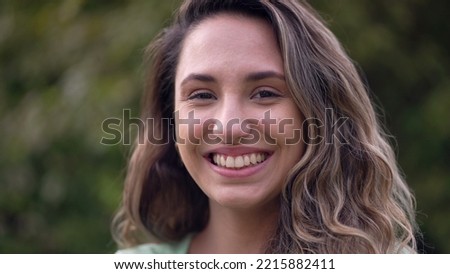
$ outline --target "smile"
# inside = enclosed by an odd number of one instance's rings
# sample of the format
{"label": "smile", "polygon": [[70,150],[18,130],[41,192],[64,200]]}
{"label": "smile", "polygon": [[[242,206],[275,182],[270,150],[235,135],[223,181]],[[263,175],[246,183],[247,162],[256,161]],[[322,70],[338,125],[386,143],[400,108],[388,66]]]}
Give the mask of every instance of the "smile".
{"label": "smile", "polygon": [[263,162],[268,158],[268,154],[263,152],[258,153],[253,153],[236,156],[235,157],[217,153],[211,153],[210,156],[212,163],[220,167],[223,167],[231,169],[240,169],[246,167],[253,166],[259,164]]}

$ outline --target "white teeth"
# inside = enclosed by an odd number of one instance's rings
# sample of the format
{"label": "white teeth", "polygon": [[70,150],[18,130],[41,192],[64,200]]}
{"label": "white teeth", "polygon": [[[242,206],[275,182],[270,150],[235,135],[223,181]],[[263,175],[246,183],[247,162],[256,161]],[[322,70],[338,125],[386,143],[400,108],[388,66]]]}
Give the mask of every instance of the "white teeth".
{"label": "white teeth", "polygon": [[235,162],[233,157],[227,157],[226,162],[226,167],[229,168],[234,168],[234,162]]}
{"label": "white teeth", "polygon": [[256,155],[255,154],[251,154],[250,156],[250,160],[251,164],[256,164],[257,163],[256,159]]}
{"label": "white teeth", "polygon": [[261,154],[257,154],[256,159],[256,160],[258,163],[261,162],[262,159]]}
{"label": "white teeth", "polygon": [[220,154],[213,154],[212,157],[213,162],[217,165],[223,167],[237,169],[252,165],[255,165],[262,162],[266,160],[266,156],[265,153],[250,153],[252,154],[247,154],[239,156],[233,157]]}
{"label": "white teeth", "polygon": [[236,157],[234,162],[235,168],[240,168],[244,166],[244,161],[242,156],[237,156],[239,157]]}
{"label": "white teeth", "polygon": [[243,159],[244,157],[244,165],[246,166],[250,165],[250,157],[248,155],[244,155]]}

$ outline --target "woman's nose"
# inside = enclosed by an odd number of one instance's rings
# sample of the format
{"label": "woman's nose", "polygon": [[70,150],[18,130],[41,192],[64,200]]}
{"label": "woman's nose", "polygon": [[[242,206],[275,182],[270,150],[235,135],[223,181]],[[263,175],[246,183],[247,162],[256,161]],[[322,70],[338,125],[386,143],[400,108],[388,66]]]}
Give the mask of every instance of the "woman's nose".
{"label": "woman's nose", "polygon": [[251,132],[251,128],[249,125],[249,121],[251,121],[248,116],[248,107],[241,101],[229,99],[222,102],[218,108],[216,114],[217,123],[214,125],[216,133],[224,144],[240,144],[242,139],[247,137]]}

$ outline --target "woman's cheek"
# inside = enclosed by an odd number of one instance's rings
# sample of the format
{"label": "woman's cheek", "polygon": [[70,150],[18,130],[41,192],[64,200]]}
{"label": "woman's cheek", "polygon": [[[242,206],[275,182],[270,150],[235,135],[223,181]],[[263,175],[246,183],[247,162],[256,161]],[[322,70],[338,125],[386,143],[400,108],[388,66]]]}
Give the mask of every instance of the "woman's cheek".
{"label": "woman's cheek", "polygon": [[196,114],[194,110],[189,111],[178,111],[175,116],[176,137],[178,145],[197,145],[201,143],[202,137],[202,120]]}

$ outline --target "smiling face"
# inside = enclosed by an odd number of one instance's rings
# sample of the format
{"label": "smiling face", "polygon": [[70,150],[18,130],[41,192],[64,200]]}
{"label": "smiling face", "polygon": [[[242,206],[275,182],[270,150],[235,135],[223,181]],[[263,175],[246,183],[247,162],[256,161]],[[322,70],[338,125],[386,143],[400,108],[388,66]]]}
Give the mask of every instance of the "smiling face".
{"label": "smiling face", "polygon": [[300,160],[304,147],[300,137],[302,115],[292,99],[284,78],[283,62],[274,33],[269,24],[262,20],[236,15],[222,14],[204,20],[189,33],[184,42],[176,72],[175,95],[176,127],[179,153],[184,164],[195,181],[212,202],[231,208],[252,208],[272,203],[277,200],[290,169]]}

